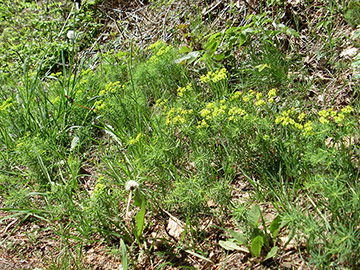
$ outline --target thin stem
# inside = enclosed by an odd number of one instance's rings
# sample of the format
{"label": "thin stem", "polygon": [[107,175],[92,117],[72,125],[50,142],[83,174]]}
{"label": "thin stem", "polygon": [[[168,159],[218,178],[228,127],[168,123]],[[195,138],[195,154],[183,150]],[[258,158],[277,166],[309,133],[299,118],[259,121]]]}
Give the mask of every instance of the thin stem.
{"label": "thin stem", "polygon": [[126,211],[125,221],[129,229],[130,231],[131,229],[130,222],[130,218],[129,211],[131,199],[132,194],[132,190],[131,189],[128,197],[128,199]]}

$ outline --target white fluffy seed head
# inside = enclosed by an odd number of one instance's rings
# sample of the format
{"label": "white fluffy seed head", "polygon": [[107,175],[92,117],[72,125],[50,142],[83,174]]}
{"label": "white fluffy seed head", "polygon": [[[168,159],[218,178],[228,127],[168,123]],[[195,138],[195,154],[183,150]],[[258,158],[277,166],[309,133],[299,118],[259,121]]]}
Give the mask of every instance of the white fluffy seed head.
{"label": "white fluffy seed head", "polygon": [[131,191],[139,187],[139,183],[133,180],[128,180],[130,181],[127,181],[125,185],[125,189],[128,191]]}
{"label": "white fluffy seed head", "polygon": [[74,40],[75,38],[75,31],[71,30],[70,29],[67,33],[67,37],[71,40]]}

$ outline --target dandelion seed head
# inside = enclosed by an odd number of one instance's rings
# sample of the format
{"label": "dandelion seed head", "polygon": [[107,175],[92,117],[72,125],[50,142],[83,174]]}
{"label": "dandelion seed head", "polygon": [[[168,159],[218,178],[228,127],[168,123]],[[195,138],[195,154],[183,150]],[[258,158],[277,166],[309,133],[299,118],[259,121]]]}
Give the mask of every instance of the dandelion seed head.
{"label": "dandelion seed head", "polygon": [[139,183],[133,180],[128,180],[130,181],[127,181],[125,185],[125,189],[128,191],[131,191],[139,187]]}
{"label": "dandelion seed head", "polygon": [[75,38],[75,31],[71,30],[70,29],[67,33],[67,37],[71,40],[74,40]]}

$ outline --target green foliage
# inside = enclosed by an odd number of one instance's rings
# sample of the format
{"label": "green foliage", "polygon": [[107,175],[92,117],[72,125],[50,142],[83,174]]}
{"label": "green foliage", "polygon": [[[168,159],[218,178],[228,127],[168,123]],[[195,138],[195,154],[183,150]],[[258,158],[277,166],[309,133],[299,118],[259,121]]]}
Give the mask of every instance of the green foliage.
{"label": "green foliage", "polygon": [[128,268],[128,264],[127,253],[126,246],[123,240],[121,238],[120,242],[120,246],[122,251],[122,268],[125,270],[129,269]]}
{"label": "green foliage", "polygon": [[98,232],[104,237],[110,240],[115,238],[122,237],[126,241],[130,242],[133,238],[130,233],[128,228],[126,227],[125,218],[125,213],[120,213],[118,207],[113,206],[121,204],[121,195],[116,189],[112,189],[108,184],[98,181],[93,192],[91,199],[86,203],[86,200],[83,205],[86,205],[84,216],[87,220],[86,222],[89,223],[91,229],[90,233]]}
{"label": "green foliage", "polygon": [[173,47],[162,42],[157,42],[146,48],[152,53],[148,60],[138,65],[134,71],[133,77],[134,83],[136,86],[137,90],[142,92],[148,100],[152,100],[154,101],[164,96],[172,96],[175,94],[174,90],[178,87],[181,74],[185,72],[182,67],[173,61],[178,57],[178,52]]}
{"label": "green foliage", "polygon": [[353,27],[357,27],[360,23],[360,4],[356,1],[349,1],[349,2],[344,12],[344,17],[347,22]]}
{"label": "green foliage", "polygon": [[[220,241],[219,243],[224,249],[229,250],[240,250],[244,251],[244,248],[238,245],[243,245],[247,248],[246,252],[250,252],[253,256],[258,257],[260,256],[262,250],[265,250],[265,254],[266,256],[264,260],[266,260],[275,256],[277,252],[278,248],[275,244],[276,244],[276,239],[278,232],[281,227],[281,220],[280,216],[275,217],[267,230],[266,226],[266,222],[263,217],[259,205],[254,205],[250,210],[246,222],[247,227],[246,230],[247,234],[240,233],[233,230],[229,230],[230,235],[234,238],[224,241]],[[259,229],[259,219],[263,227],[263,230]]]}
{"label": "green foliage", "polygon": [[[251,22],[241,27],[232,27],[222,31],[209,34],[198,61],[204,61],[209,67],[217,66],[221,63],[228,67],[234,77],[237,77],[244,88],[261,89],[265,87],[279,87],[285,84],[289,65],[281,48],[282,44],[280,38],[284,35],[289,38],[294,37],[299,37],[299,35],[295,30],[280,23],[275,24],[264,14],[250,17]],[[188,50],[182,50],[186,55],[178,60],[187,60],[197,56],[194,52],[188,53]],[[239,60],[242,64],[238,66]]]}
{"label": "green foliage", "polygon": [[[79,56],[79,51],[89,47],[97,36],[96,1],[87,1],[83,4],[89,13],[70,11],[70,6],[49,5],[49,10],[32,2],[14,1],[18,5],[0,4],[2,24],[0,34],[1,49],[0,138],[0,189],[7,211],[25,220],[31,216],[47,223],[63,242],[63,257],[53,261],[51,267],[82,268],[82,245],[95,241],[99,235],[110,243],[119,243],[122,252],[123,268],[130,267],[140,251],[153,256],[154,242],[149,245],[150,230],[158,225],[159,215],[171,213],[179,219],[186,219],[186,227],[180,241],[160,239],[174,254],[180,250],[208,262],[204,243],[207,231],[202,228],[205,219],[223,224],[232,210],[235,220],[243,224],[243,234],[227,228],[231,238],[219,243],[224,249],[250,253],[265,260],[276,257],[285,248],[275,239],[286,229],[299,243],[306,242],[313,264],[318,267],[332,267],[337,264],[355,268],[359,265],[359,153],[358,105],[355,95],[348,105],[312,104],[310,99],[302,100],[302,94],[308,90],[302,81],[290,80],[289,71],[295,73],[300,63],[295,64],[283,45],[283,40],[300,38],[296,31],[273,19],[265,12],[253,15],[242,25],[193,38],[204,43],[195,50],[194,43],[184,46],[178,51],[175,45],[157,42],[144,49],[132,48],[129,52],[111,50],[103,54],[99,45],[97,55],[88,60]],[[250,194],[249,202],[235,206],[233,190],[241,182]],[[265,200],[279,213],[269,225],[260,206]],[[335,48],[332,38],[332,21],[319,23],[318,28],[327,32],[326,48]],[[356,13],[356,5],[352,2],[344,13],[347,20]],[[78,256],[71,257],[73,250],[64,251],[76,241]],[[269,1],[268,5],[283,9],[284,1]],[[127,189],[127,184],[135,179],[142,185]],[[73,29],[75,38],[64,37]],[[358,66],[356,58],[353,62],[354,69]],[[255,205],[249,210],[244,205]]]}
{"label": "green foliage", "polygon": [[[49,1],[39,4],[33,1],[23,1],[19,0],[11,1],[5,0],[0,4],[1,20],[0,43],[0,70],[3,72],[9,72],[13,74],[20,72],[24,65],[32,69],[39,66],[41,60],[41,75],[46,74],[49,70],[53,72],[57,72],[62,69],[63,64],[73,61],[74,53],[74,48],[77,52],[80,48],[85,48],[89,46],[97,36],[99,25],[94,19],[94,11],[90,10],[84,13],[71,12],[70,6],[61,4],[57,1]],[[69,38],[69,31],[74,31],[76,38],[74,39]]]}
{"label": "green foliage", "polygon": [[138,239],[139,238],[142,236],[142,232],[144,227],[145,220],[146,206],[146,200],[144,195],[140,193],[139,189],[137,189],[135,194],[135,198],[134,205],[140,207],[140,209],[135,218],[135,229],[136,227],[135,235]]}

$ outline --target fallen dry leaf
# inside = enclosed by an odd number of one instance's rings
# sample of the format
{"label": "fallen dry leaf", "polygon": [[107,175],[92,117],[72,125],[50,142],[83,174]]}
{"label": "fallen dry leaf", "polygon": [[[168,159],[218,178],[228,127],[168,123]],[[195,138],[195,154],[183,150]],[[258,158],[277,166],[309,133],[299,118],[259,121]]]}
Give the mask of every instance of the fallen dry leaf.
{"label": "fallen dry leaf", "polygon": [[184,232],[184,226],[177,220],[176,220],[172,217],[170,217],[168,221],[168,224],[167,229],[169,234],[173,237],[178,240],[180,240]]}

